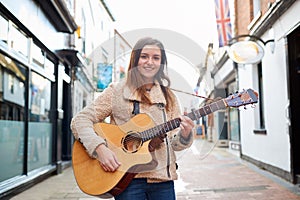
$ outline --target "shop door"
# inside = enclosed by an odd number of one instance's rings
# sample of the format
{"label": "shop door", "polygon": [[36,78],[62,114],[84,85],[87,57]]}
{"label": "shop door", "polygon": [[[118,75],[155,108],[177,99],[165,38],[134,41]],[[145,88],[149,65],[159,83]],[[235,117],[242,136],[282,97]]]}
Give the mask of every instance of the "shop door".
{"label": "shop door", "polygon": [[289,92],[290,106],[287,112],[288,116],[290,120],[290,128],[291,154],[291,159],[292,167],[291,169],[295,184],[300,182],[300,159],[296,159],[300,157],[300,125],[299,121],[300,117],[300,88],[299,90],[300,82],[300,26],[296,30],[291,33],[288,37],[288,53],[289,65],[288,69],[289,87]]}

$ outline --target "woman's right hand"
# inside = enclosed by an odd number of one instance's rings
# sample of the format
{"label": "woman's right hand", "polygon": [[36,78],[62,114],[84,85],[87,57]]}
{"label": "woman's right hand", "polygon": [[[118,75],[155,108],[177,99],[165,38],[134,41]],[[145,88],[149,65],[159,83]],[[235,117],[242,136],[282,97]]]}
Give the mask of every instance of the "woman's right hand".
{"label": "woman's right hand", "polygon": [[97,158],[99,161],[103,169],[108,172],[112,172],[116,171],[121,164],[118,160],[115,153],[108,148],[107,148],[105,144],[101,144],[96,148]]}

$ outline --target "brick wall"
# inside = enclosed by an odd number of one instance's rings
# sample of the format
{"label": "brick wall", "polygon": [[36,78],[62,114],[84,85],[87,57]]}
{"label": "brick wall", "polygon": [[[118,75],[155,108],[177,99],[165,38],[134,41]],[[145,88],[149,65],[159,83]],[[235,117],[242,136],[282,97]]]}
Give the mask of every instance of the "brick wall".
{"label": "brick wall", "polygon": [[[234,0],[235,8],[235,12],[236,18],[234,23],[235,23],[236,30],[232,30],[235,32],[235,35],[249,34],[249,31],[247,27],[251,22],[255,16],[253,14],[253,0]],[[263,16],[267,11],[269,7],[275,0],[261,0],[261,10]]]}

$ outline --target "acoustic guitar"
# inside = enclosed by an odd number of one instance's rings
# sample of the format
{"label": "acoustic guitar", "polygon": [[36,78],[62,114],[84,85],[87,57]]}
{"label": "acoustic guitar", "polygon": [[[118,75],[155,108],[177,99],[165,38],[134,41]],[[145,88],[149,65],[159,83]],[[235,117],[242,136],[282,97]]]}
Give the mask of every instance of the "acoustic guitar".
{"label": "acoustic guitar", "polygon": [[[127,187],[137,173],[153,169],[157,165],[153,154],[149,147],[154,138],[158,136],[164,135],[168,132],[179,127],[180,125],[180,118],[176,118],[159,125],[155,125],[152,119],[146,114],[137,114],[126,123],[118,126],[106,123],[95,123],[94,128],[95,132],[100,136],[105,138],[107,147],[115,153],[122,164],[115,172],[107,172],[103,170],[98,160],[90,157],[83,146],[79,141],[75,141],[73,146],[72,161],[73,169],[75,178],[80,189],[87,194],[103,198],[110,198],[119,194]],[[238,107],[256,103],[258,99],[258,94],[251,89],[248,89],[231,95],[226,98],[219,100],[187,114],[192,120],[196,120],[213,112],[230,107]]]}

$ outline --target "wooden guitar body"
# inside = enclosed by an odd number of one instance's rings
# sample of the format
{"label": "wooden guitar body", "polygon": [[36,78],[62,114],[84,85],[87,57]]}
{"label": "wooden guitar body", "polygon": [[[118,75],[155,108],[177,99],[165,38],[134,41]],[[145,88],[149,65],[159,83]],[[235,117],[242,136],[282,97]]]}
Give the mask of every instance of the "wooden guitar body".
{"label": "wooden guitar body", "polygon": [[118,194],[124,190],[134,177],[136,173],[148,170],[155,167],[156,163],[153,158],[151,153],[148,148],[149,144],[149,140],[144,143],[138,140],[131,144],[130,143],[131,141],[124,143],[124,138],[130,134],[134,134],[154,126],[154,123],[150,117],[146,114],[138,114],[129,121],[120,126],[103,123],[98,123],[94,125],[94,129],[97,134],[106,139],[107,145],[110,150],[114,151],[121,164],[117,171],[113,172],[105,172],[101,166],[99,161],[90,157],[81,143],[77,141],[74,142],[72,158],[74,174],[78,185],[83,192],[87,194],[104,198],[109,198]]}

